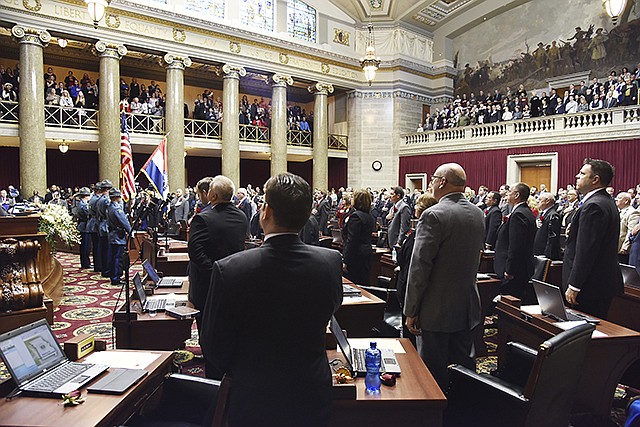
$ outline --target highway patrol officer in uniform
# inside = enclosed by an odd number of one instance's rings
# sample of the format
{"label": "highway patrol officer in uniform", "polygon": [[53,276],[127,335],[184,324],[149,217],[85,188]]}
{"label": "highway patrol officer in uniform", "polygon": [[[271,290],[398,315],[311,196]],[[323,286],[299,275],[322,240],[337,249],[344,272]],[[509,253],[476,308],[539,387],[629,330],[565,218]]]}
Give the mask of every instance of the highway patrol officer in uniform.
{"label": "highway patrol officer in uniform", "polygon": [[126,250],[127,240],[127,236],[131,231],[131,226],[124,212],[120,191],[114,188],[109,191],[110,203],[108,207],[107,216],[109,228],[108,239],[110,245],[111,261],[111,285],[118,285],[123,272],[123,254]]}
{"label": "highway patrol officer in uniform", "polygon": [[101,248],[99,244],[97,203],[104,190],[102,188],[102,182],[97,182],[94,187],[94,192],[88,203],[88,212],[89,218],[87,222],[86,229],[90,236],[93,255],[93,272],[101,272],[103,268],[102,263],[102,257]]}
{"label": "highway patrol officer in uniform", "polygon": [[89,213],[88,201],[91,195],[90,189],[86,187],[82,187],[77,194],[78,200],[73,212],[77,222],[77,228],[81,235],[80,250],[81,269],[87,269],[91,267],[90,259],[89,256],[91,248],[91,236],[88,229]]}
{"label": "highway patrol officer in uniform", "polygon": [[111,277],[111,269],[112,265],[110,263],[112,258],[110,252],[110,247],[108,239],[108,234],[109,230],[107,218],[107,213],[109,202],[108,190],[113,189],[113,184],[107,178],[101,182],[102,193],[96,204],[97,209],[98,229],[102,268],[102,277]]}

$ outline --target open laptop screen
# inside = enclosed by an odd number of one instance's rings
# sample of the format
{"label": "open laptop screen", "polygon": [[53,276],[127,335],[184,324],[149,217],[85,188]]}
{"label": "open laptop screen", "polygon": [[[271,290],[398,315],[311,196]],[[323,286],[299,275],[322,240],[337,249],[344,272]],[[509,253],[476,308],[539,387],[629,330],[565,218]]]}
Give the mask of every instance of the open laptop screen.
{"label": "open laptop screen", "polygon": [[345,335],[336,318],[332,315],[330,326],[332,332],[336,339],[338,345],[342,352],[347,364],[348,369],[352,372],[354,372],[354,368],[352,360],[352,352],[351,347],[346,336]]}
{"label": "open laptop screen", "polygon": [[565,310],[564,303],[560,289],[556,286],[534,279],[532,279],[534,290],[538,300],[542,314],[551,315],[558,319],[567,320],[567,316]]}
{"label": "open laptop screen", "polygon": [[629,265],[624,264],[620,264],[620,266],[623,278],[624,284],[630,286],[637,288],[640,288],[640,275],[636,267]]}
{"label": "open laptop screen", "polygon": [[136,273],[133,278],[134,289],[140,302],[142,307],[144,308],[147,298],[139,273]]}
{"label": "open laptop screen", "polygon": [[49,369],[65,361],[66,357],[62,351],[45,319],[38,321],[6,333],[0,336],[0,352],[5,363],[11,374],[19,386]]}
{"label": "open laptop screen", "polygon": [[155,284],[159,284],[160,278],[156,271],[147,259],[142,264],[143,268],[144,268],[148,275]]}

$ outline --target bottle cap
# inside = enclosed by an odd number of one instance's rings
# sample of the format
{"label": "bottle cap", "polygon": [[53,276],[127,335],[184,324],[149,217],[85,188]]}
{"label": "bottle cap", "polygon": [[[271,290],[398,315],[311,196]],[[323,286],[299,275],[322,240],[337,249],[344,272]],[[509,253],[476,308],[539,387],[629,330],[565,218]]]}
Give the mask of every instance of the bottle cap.
{"label": "bottle cap", "polygon": [[375,349],[376,347],[377,349],[377,342],[370,342],[370,347]]}

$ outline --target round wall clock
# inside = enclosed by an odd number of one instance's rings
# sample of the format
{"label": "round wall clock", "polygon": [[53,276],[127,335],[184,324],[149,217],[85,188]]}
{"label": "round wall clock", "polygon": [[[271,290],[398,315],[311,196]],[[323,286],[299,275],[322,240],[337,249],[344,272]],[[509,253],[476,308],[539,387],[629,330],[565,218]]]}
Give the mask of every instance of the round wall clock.
{"label": "round wall clock", "polygon": [[372,166],[373,170],[378,171],[380,171],[382,168],[382,162],[378,160],[375,160],[372,164]]}

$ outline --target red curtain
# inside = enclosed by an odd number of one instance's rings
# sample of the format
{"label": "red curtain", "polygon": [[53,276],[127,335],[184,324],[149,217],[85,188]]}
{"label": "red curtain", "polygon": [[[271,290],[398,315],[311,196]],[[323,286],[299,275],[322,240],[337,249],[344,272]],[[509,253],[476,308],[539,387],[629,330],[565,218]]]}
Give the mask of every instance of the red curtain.
{"label": "red curtain", "polygon": [[423,173],[432,174],[439,165],[449,162],[457,162],[463,166],[467,174],[467,184],[473,188],[485,185],[492,189],[498,189],[500,185],[505,184],[506,174],[507,156],[521,154],[547,153],[558,152],[558,187],[564,187],[568,184],[575,184],[575,176],[581,166],[584,159],[588,157],[601,159],[609,161],[615,168],[615,176],[611,185],[618,191],[623,191],[640,183],[640,139],[624,140],[529,147],[518,147],[506,149],[401,157],[399,171],[399,182],[404,182],[405,175],[411,173]]}

